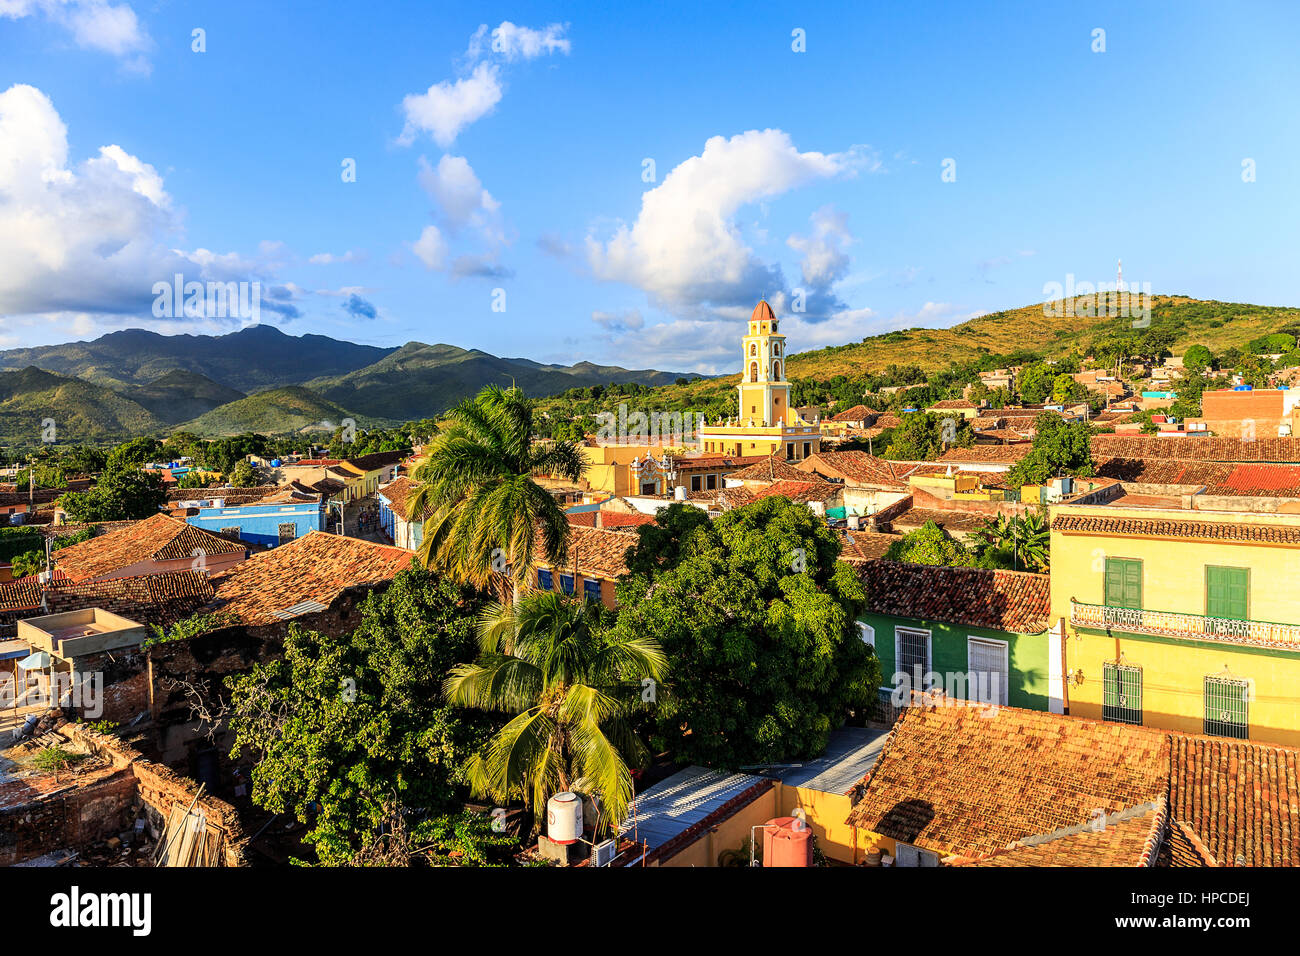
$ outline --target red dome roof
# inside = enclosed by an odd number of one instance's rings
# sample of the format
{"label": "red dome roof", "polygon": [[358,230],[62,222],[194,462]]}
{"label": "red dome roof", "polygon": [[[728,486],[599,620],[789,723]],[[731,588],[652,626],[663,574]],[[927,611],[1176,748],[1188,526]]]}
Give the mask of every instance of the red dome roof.
{"label": "red dome roof", "polygon": [[775,316],[769,304],[765,300],[761,300],[754,309],[751,315],[751,321],[775,321]]}

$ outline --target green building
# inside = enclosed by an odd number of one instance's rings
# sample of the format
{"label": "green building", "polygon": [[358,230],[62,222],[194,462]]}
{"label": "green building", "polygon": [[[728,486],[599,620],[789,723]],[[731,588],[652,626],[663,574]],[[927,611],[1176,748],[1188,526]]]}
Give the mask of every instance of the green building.
{"label": "green building", "polygon": [[909,689],[941,691],[951,697],[982,700],[986,703],[1061,713],[1061,700],[1052,698],[1049,677],[1055,664],[1059,671],[1060,650],[1050,638],[1050,591],[1048,574],[933,566],[877,560],[866,563],[861,574],[868,593],[867,609],[858,619],[863,639],[873,644],[881,666],[882,696],[902,703]]}

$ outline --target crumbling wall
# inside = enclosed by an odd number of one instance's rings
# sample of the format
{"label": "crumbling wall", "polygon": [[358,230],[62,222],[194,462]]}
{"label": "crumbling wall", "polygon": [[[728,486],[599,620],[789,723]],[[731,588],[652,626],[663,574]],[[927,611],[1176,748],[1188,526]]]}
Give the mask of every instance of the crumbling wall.
{"label": "crumbling wall", "polygon": [[204,812],[209,825],[223,832],[222,852],[225,866],[246,866],[246,839],[235,808],[219,798],[206,794],[198,796],[199,784],[162,765],[149,760],[138,751],[116,738],[93,730],[83,724],[68,724],[62,731],[92,752],[106,757],[129,776],[130,799],[137,798],[166,820],[175,806],[185,809],[192,805]]}

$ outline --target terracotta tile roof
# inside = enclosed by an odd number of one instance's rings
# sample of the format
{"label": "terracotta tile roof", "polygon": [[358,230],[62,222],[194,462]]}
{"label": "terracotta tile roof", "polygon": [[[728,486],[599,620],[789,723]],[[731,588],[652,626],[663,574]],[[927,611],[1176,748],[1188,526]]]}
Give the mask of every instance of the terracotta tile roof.
{"label": "terracotta tile roof", "polygon": [[936,402],[929,406],[929,409],[949,410],[961,410],[978,409],[982,407],[966,399],[951,399]]}
{"label": "terracotta tile roof", "polygon": [[35,575],[28,576],[11,582],[0,583],[0,612],[24,610],[40,607],[43,590]]}
{"label": "terracotta tile roof", "polygon": [[1066,507],[1053,512],[1051,523],[1052,532],[1114,536],[1151,536],[1203,540],[1242,541],[1300,546],[1300,527],[1268,524],[1247,524],[1238,520],[1214,522],[1177,518],[1148,518],[1102,515],[1072,514]]}
{"label": "terracotta tile roof", "polygon": [[806,481],[808,476],[806,472],[800,470],[773,455],[764,459],[758,463],[731,473],[727,477],[731,479],[753,482],[774,482],[780,480]]}
{"label": "terracotta tile roof", "polygon": [[970,856],[998,851],[1012,843],[1087,821],[1095,809],[1110,815],[1159,798],[1166,790],[1170,747],[1167,735],[1149,728],[1073,718],[1009,707],[988,708],[947,700],[939,705],[907,707],[901,714],[846,823],[940,853]]}
{"label": "terracotta tile roof", "polygon": [[172,503],[181,501],[223,499],[229,507],[260,501],[277,493],[280,489],[272,485],[234,488],[191,488],[187,489],[175,488],[166,490],[166,501]]}
{"label": "terracotta tile roof", "polygon": [[[625,558],[627,550],[639,542],[639,535],[633,531],[570,525],[569,532],[568,553],[562,566],[553,566],[550,561],[539,560],[534,563],[540,567],[552,568],[556,573],[572,573],[575,567],[581,576],[615,579],[627,573]],[[536,554],[544,554],[539,538]]]}
{"label": "terracotta tile roof", "polygon": [[842,422],[865,421],[873,417],[877,414],[863,404],[857,404],[833,416],[830,420],[834,422]]}
{"label": "terracotta tile roof", "polygon": [[892,414],[882,414],[876,419],[875,426],[881,431],[900,426],[902,421],[899,416]]}
{"label": "terracotta tile roof", "polygon": [[146,561],[167,561],[191,558],[196,550],[204,555],[230,554],[246,552],[247,546],[205,531],[176,518],[160,513],[125,527],[59,550],[54,555],[56,566],[72,581],[87,581]]}
{"label": "terracotta tile roof", "polygon": [[[980,432],[980,438],[993,438],[1003,442],[1014,443],[1033,441],[1031,436],[1011,428],[994,428]],[[976,448],[984,448],[989,446],[977,443]]]}
{"label": "terracotta tile roof", "polygon": [[1219,863],[1191,827],[1177,820],[1171,820],[1168,827],[1158,855],[1157,865],[1161,867],[1218,867]]}
{"label": "terracotta tile roof", "polygon": [[566,519],[571,525],[575,525],[587,527],[596,527],[597,511],[588,511],[576,512],[570,511],[566,513]]}
{"label": "terracotta tile roof", "polygon": [[840,559],[852,564],[860,564],[881,558],[890,546],[901,539],[900,535],[863,531],[842,530],[840,533],[841,549]]}
{"label": "terracotta tile roof", "polygon": [[982,513],[940,509],[928,509],[912,508],[892,518],[889,522],[893,530],[898,531],[902,529],[911,530],[922,526],[930,520],[949,533],[967,533],[979,530],[993,515]]}
{"label": "terracotta tile roof", "polygon": [[1300,463],[1300,437],[1260,438],[1254,441],[1222,437],[1198,437],[1164,438],[1152,435],[1132,436],[1106,435],[1093,435],[1092,448],[1094,456],[1129,458],[1172,458],[1202,461]]}
{"label": "terracotta tile roof", "polygon": [[1167,804],[1163,796],[1156,800],[1123,810],[1111,817],[1061,828],[1051,833],[1024,838],[1002,849],[981,855],[950,857],[943,862],[948,865],[991,867],[1052,867],[1075,866],[1151,867],[1157,864],[1168,821]]}
{"label": "terracotta tile roof", "polygon": [[1018,461],[1031,451],[1031,444],[1025,443],[1010,445],[977,445],[967,448],[951,448],[938,458],[940,463],[954,462],[991,462],[1002,463]]}
{"label": "terracotta tile roof", "polygon": [[1004,419],[996,416],[975,416],[970,421],[970,427],[975,431],[1000,428],[1002,426]]}
{"label": "terracotta tile roof", "polygon": [[783,496],[796,503],[825,502],[843,493],[841,486],[818,480],[808,481],[808,473],[802,473],[805,480],[779,480],[754,493],[754,500],[778,496]]}
{"label": "terracotta tile roof", "polygon": [[349,465],[364,473],[399,463],[405,456],[403,452],[396,451],[378,452],[348,459],[343,463]]}
{"label": "terracotta tile roof", "polygon": [[[412,494],[420,487],[420,483],[414,481],[406,476],[402,476],[379,488],[377,493],[389,501],[391,509],[405,520],[410,520],[408,514]],[[421,520],[431,512],[432,508],[426,508]]]}
{"label": "terracotta tile roof", "polygon": [[634,527],[646,524],[653,524],[655,520],[654,516],[640,513],[632,514],[624,514],[616,512],[606,511],[600,513],[600,521],[601,527],[606,528]]}
{"label": "terracotta tile roof", "polygon": [[314,530],[303,537],[257,555],[228,570],[213,576],[216,595],[208,610],[228,612],[247,625],[267,625],[286,619],[285,614],[309,601],[328,608],[348,589],[360,586],[371,586],[386,582],[411,565],[415,553],[402,549]]}
{"label": "terracotta tile roof", "polygon": [[749,489],[742,486],[719,489],[715,499],[726,509],[738,508],[750,503],[755,500],[755,494]]}
{"label": "terracotta tile roof", "polygon": [[1222,866],[1237,865],[1238,857],[1249,866],[1300,866],[1300,750],[1230,739],[1171,734],[1170,804],[1172,817],[1188,826]]}
{"label": "terracotta tile roof", "polygon": [[1038,634],[1048,629],[1051,620],[1050,575],[1011,571],[922,565],[876,559],[863,568],[862,576],[868,595],[867,610],[878,614],[988,628],[1022,634]]}
{"label": "terracotta tile roof", "polygon": [[740,456],[711,453],[697,455],[685,455],[672,458],[673,467],[680,473],[685,472],[733,469],[739,469],[766,461],[768,455]]}
{"label": "terracotta tile roof", "polygon": [[95,607],[102,608],[145,624],[171,625],[196,613],[213,598],[214,589],[207,573],[188,569],[77,584],[56,582],[44,592],[49,614]]}
{"label": "terracotta tile roof", "polygon": [[907,476],[917,467],[915,463],[886,460],[859,450],[843,451],[825,451],[816,453],[801,461],[797,467],[801,472],[817,474],[827,478],[839,479],[853,485],[882,485],[902,488],[907,486]]}

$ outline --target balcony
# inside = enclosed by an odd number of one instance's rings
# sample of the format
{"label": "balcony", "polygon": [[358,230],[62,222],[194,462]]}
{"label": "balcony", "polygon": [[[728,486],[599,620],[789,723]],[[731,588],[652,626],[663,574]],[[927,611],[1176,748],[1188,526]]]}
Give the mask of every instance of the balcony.
{"label": "balcony", "polygon": [[1188,639],[1211,640],[1300,649],[1300,624],[1281,624],[1269,622],[1220,618],[1193,614],[1081,603],[1071,598],[1071,624],[1080,627]]}

